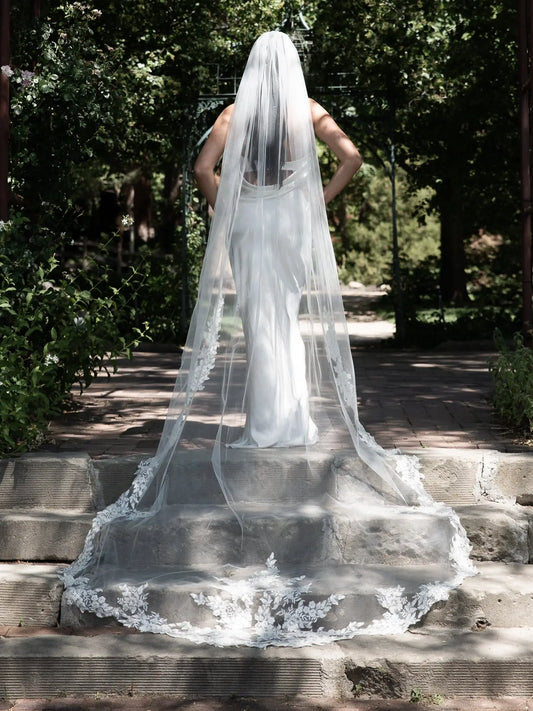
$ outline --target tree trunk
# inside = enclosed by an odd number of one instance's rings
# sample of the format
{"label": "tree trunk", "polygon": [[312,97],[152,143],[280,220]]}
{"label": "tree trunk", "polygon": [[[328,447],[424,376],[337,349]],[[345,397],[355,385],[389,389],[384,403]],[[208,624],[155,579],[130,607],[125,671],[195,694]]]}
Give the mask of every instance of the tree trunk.
{"label": "tree trunk", "polygon": [[440,282],[441,294],[444,302],[449,304],[462,305],[468,301],[465,270],[464,223],[464,218],[461,191],[459,181],[446,177],[439,191],[439,201],[441,224],[441,259]]}
{"label": "tree trunk", "polygon": [[[8,174],[9,152],[9,77],[0,72],[0,220],[4,221],[8,221]],[[10,38],[9,11],[9,4],[8,0],[0,0],[0,66],[9,65],[10,57],[10,51],[9,42]]]}
{"label": "tree trunk", "polygon": [[141,175],[134,185],[134,197],[133,208],[134,214],[136,235],[144,244],[154,237],[154,231],[152,225],[152,203],[151,180],[143,175]]}
{"label": "tree trunk", "polygon": [[161,218],[156,234],[158,244],[165,252],[170,253],[176,248],[176,243],[178,226],[180,219],[180,207],[179,198],[182,185],[182,174],[177,165],[169,165],[165,167],[164,190],[164,201]]}

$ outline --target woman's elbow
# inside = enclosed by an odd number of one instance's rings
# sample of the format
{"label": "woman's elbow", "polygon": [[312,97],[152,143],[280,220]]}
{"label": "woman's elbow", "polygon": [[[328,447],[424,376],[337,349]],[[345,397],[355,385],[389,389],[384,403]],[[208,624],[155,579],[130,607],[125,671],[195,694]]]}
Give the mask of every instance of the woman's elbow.
{"label": "woman's elbow", "polygon": [[363,163],[362,158],[358,150],[354,146],[354,148],[349,157],[349,162],[355,174],[361,167]]}
{"label": "woman's elbow", "polygon": [[197,160],[193,167],[193,176],[196,183],[201,183],[203,179],[209,176],[209,175],[213,171],[207,167],[205,163]]}

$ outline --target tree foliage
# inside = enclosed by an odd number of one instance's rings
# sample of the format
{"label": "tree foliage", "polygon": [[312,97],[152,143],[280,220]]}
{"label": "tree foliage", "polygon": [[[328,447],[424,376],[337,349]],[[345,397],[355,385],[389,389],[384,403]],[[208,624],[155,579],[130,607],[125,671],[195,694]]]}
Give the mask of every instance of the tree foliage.
{"label": "tree foliage", "polygon": [[[493,294],[506,295],[512,311],[515,280],[518,160],[515,97],[516,12],[510,0],[335,0],[129,0],[41,0],[41,17],[33,17],[32,2],[12,2],[12,58],[7,68],[11,87],[10,224],[1,224],[0,269],[5,277],[1,295],[0,330],[6,382],[22,404],[17,415],[21,433],[4,433],[14,448],[20,448],[25,427],[35,440],[50,411],[60,406],[48,386],[59,377],[61,400],[74,380],[93,377],[105,360],[106,349],[118,354],[128,343],[126,322],[150,320],[154,337],[181,340],[186,324],[188,295],[194,291],[207,235],[208,216],[198,195],[190,189],[188,172],[201,137],[233,91],[253,41],[263,31],[280,28],[290,32],[302,11],[314,31],[308,84],[311,95],[322,101],[363,151],[366,166],[356,181],[330,205],[329,217],[342,279],[379,282],[387,278],[390,266],[390,149],[394,143],[398,165],[398,212],[405,286],[428,284],[433,301],[440,269],[440,288],[445,300],[460,302],[474,294],[492,314],[499,305]],[[126,249],[130,239],[147,242],[138,265]],[[322,147],[319,154],[325,176],[336,167],[332,155]],[[95,326],[91,337],[80,339],[82,311]],[[221,91],[229,94],[199,106],[197,97]],[[106,264],[110,256],[101,246],[111,240],[114,275]],[[440,224],[440,255],[435,245]]]}
{"label": "tree foliage", "polygon": [[466,0],[340,0],[333,10],[329,3],[320,0],[315,32],[315,69],[322,74],[321,83],[327,83],[331,71],[351,71],[354,90],[353,97],[344,101],[344,114],[364,136],[362,140],[383,157],[392,138],[396,144],[398,161],[406,170],[412,184],[419,188],[429,186],[435,189],[434,205],[441,219],[441,287],[447,300],[463,301],[467,297],[466,287],[464,242],[479,227],[489,231],[509,230],[516,214],[517,170],[515,99],[516,12],[514,6],[505,0],[471,4]]}

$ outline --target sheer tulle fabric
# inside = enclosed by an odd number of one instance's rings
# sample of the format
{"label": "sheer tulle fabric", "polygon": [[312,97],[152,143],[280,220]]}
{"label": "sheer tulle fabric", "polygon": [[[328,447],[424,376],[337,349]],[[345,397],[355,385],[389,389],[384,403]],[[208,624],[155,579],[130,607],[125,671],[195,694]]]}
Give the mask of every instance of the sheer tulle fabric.
{"label": "sheer tulle fabric", "polygon": [[141,465],[130,489],[96,517],[81,556],[63,573],[66,601],[86,612],[115,619],[127,626],[217,645],[303,645],[353,637],[358,634],[397,633],[407,629],[472,572],[467,538],[453,510],[432,500],[422,487],[417,459],[381,449],[358,421],[354,370],[324,202],[310,109],[297,52],[286,35],[276,31],[262,36],[254,45],[237,95],[224,155],[219,191],[200,281],[199,294],[157,455]]}

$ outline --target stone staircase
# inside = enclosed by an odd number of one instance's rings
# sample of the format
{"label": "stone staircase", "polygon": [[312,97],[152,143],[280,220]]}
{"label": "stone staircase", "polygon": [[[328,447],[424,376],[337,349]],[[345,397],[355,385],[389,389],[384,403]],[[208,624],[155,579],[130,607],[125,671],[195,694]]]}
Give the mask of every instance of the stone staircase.
{"label": "stone staircase", "polygon": [[[94,511],[113,501],[129,484],[138,463],[138,457],[114,457],[92,460],[84,454],[32,454],[0,462],[0,696],[9,698],[129,690],[145,693],[276,696],[300,694],[349,698],[356,692],[405,697],[415,687],[428,694],[476,696],[533,694],[533,564],[533,456],[526,454],[502,454],[494,451],[434,449],[416,452],[422,461],[426,487],[435,499],[451,504],[458,513],[472,543],[479,575],[466,580],[446,601],[435,606],[418,626],[405,635],[390,637],[358,637],[351,641],[299,649],[269,648],[265,650],[200,646],[159,635],[133,633],[122,628],[95,626],[95,620],[80,619],[68,606],[61,610],[62,587],[56,572],[79,554]],[[92,625],[70,635],[68,625]]]}

